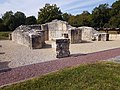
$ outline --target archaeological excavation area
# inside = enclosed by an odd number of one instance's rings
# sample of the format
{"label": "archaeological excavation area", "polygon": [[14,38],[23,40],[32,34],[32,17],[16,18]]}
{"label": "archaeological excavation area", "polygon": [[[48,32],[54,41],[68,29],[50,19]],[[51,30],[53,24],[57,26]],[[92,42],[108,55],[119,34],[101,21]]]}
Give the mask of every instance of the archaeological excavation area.
{"label": "archaeological excavation area", "polygon": [[90,53],[102,51],[110,49],[119,48],[120,48],[120,43],[119,45],[120,39],[120,35],[118,34],[113,34],[101,33],[95,30],[94,28],[90,27],[82,26],[84,27],[73,27],[66,22],[64,21],[56,20],[52,20],[54,21],[45,24],[39,25],[22,25],[15,29],[10,36],[12,40],[1,40],[0,43],[1,47],[0,48],[0,52],[3,54],[0,54],[0,61],[4,63],[0,66],[0,69],[13,68],[21,66],[23,66],[38,63],[56,60],[59,60],[59,58],[64,58],[62,57],[69,58],[76,57],[80,55],[85,55]]}

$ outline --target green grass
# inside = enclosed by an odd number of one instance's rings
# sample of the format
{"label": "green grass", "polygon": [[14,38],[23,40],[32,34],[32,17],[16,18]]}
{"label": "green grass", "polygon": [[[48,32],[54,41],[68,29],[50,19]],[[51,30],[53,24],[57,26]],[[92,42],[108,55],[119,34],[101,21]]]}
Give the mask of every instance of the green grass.
{"label": "green grass", "polygon": [[8,40],[9,38],[9,34],[12,32],[0,32],[0,40]]}
{"label": "green grass", "polygon": [[91,64],[85,65],[81,65],[77,67],[67,68],[63,70],[53,73],[46,75],[43,76],[35,79],[29,80],[24,82],[9,86],[4,87],[0,89],[1,90],[120,90],[120,64],[112,63],[100,62],[102,63]]}

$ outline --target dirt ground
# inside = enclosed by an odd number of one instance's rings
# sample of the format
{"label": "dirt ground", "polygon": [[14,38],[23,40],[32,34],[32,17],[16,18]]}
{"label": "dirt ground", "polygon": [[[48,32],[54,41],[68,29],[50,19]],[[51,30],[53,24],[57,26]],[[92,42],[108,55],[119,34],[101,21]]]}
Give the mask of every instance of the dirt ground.
{"label": "dirt ground", "polygon": [[[41,49],[37,49],[33,50],[28,48],[29,47],[23,46],[12,41],[6,40],[1,40],[0,43],[0,69],[11,68],[13,68],[26,65],[38,63],[43,62],[52,61],[50,60],[55,60],[57,59],[56,56],[55,50],[50,47],[52,46],[48,45],[52,42],[45,42],[48,44],[45,48]],[[110,35],[110,41],[101,41],[87,42],[76,44],[72,44],[70,45],[70,49],[71,55],[78,54],[84,54],[96,52],[107,50],[109,49],[120,48],[120,35]]]}

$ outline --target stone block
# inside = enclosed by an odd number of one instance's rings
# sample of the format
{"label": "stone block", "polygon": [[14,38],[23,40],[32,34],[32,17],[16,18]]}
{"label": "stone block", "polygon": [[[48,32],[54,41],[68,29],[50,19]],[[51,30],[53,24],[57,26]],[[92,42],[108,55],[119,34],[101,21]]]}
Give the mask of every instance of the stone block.
{"label": "stone block", "polygon": [[9,36],[9,40],[12,40],[12,34],[10,32]]}
{"label": "stone block", "polygon": [[109,41],[109,34],[105,33],[99,33],[98,37],[98,41]]}
{"label": "stone block", "polygon": [[54,41],[54,47],[56,51],[56,58],[62,58],[70,56],[69,46],[70,42],[70,40],[68,39],[57,39],[55,40]]}
{"label": "stone block", "polygon": [[31,46],[30,48],[33,49],[39,49],[43,47],[42,37],[38,35],[32,35],[30,39],[31,39],[30,47]]}

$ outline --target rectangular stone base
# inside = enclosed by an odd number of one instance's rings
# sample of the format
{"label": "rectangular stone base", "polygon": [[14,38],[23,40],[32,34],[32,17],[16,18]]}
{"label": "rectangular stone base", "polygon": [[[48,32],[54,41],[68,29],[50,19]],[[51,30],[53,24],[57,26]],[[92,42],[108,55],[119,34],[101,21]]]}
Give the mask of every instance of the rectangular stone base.
{"label": "rectangular stone base", "polygon": [[55,48],[56,54],[56,58],[62,58],[70,56],[69,46],[70,42],[70,39],[54,39],[53,42],[52,47]]}

